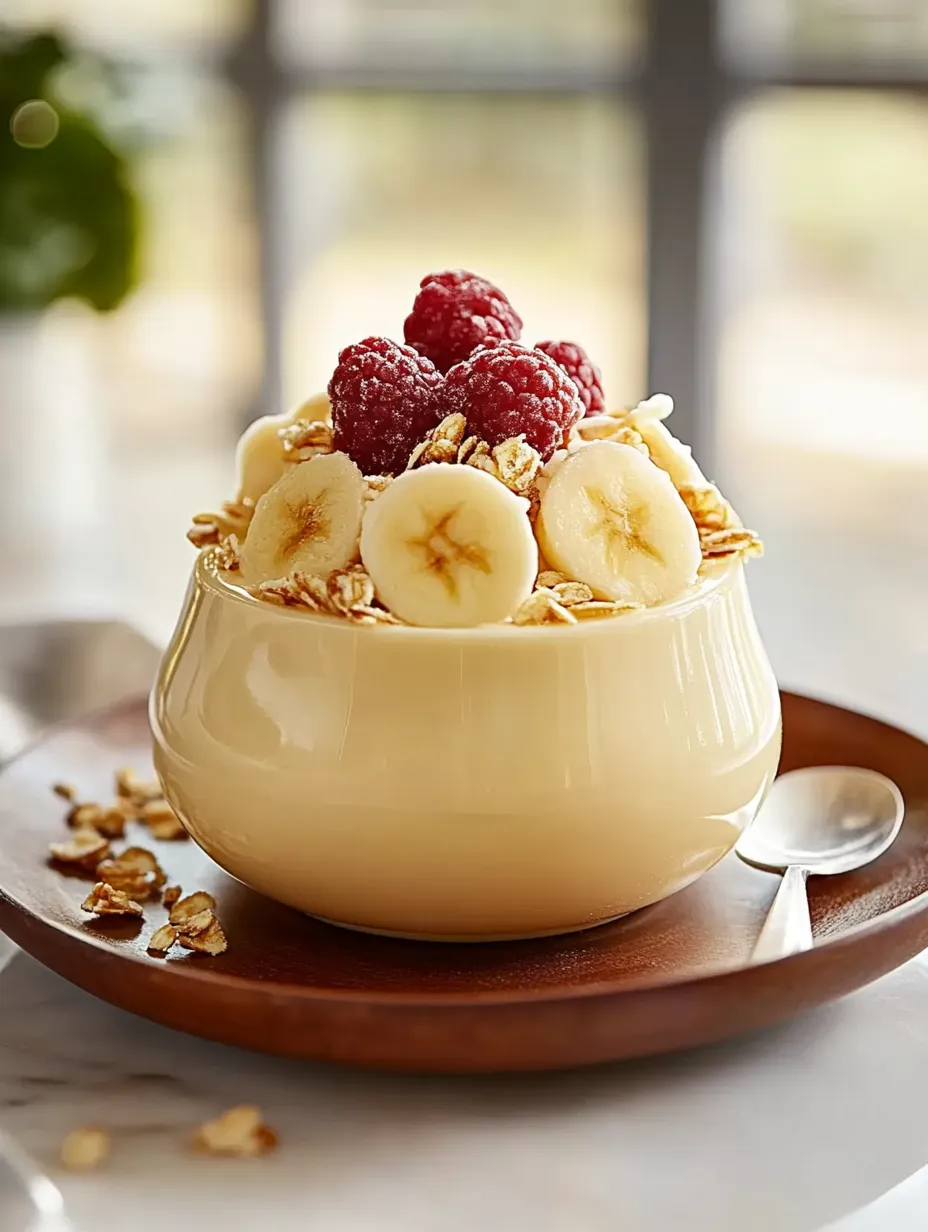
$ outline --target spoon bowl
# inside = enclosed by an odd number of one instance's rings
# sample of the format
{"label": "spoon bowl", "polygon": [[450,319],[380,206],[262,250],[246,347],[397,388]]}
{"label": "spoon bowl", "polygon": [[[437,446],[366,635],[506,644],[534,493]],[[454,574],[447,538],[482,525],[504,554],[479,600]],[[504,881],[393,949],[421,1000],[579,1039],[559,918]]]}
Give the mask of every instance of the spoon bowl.
{"label": "spoon bowl", "polygon": [[798,865],[815,875],[845,874],[874,860],[886,851],[898,835],[904,816],[904,802],[898,787],[889,779],[873,771],[849,767],[812,767],[789,772],[777,778],[755,822],[740,839],[736,849],[740,857],[752,865],[775,871]]}
{"label": "spoon bowl", "polygon": [[735,851],[746,862],[760,868],[785,874],[752,955],[755,962],[769,961],[813,947],[813,941],[806,889],[807,876],[845,874],[872,862],[893,844],[904,819],[904,800],[897,786],[888,778],[873,771],[849,767],[811,767],[790,772],[777,778],[753,826],[739,840]]}

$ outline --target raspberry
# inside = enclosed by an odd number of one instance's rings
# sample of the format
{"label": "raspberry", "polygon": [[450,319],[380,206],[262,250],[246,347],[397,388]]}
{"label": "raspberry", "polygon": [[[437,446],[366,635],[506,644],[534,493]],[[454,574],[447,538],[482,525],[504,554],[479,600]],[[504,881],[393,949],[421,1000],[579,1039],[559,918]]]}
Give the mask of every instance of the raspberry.
{"label": "raspberry", "polygon": [[522,322],[503,292],[481,277],[464,270],[455,270],[427,275],[422,281],[411,312],[405,321],[404,334],[407,343],[432,360],[440,372],[447,372],[453,365],[466,359],[478,345],[494,339],[517,340],[521,335]]}
{"label": "raspberry", "polygon": [[342,351],[328,389],[332,410],[335,449],[347,453],[366,475],[395,474],[404,470],[413,447],[436,425],[440,417],[439,394],[442,378],[431,362],[411,348],[382,337],[370,337]]}
{"label": "raspberry", "polygon": [[542,352],[514,342],[501,342],[477,349],[469,359],[453,367],[446,376],[442,398],[445,415],[458,411],[466,417],[468,430],[492,446],[524,432],[527,441],[547,460],[563,442],[571,426],[583,417],[584,407],[574,383],[552,358]]}
{"label": "raspberry", "polygon": [[568,342],[543,341],[536,344],[536,348],[550,356],[570,377],[579,390],[586,416],[597,415],[605,412],[605,404],[600,370],[594,365],[583,348],[577,344]]}

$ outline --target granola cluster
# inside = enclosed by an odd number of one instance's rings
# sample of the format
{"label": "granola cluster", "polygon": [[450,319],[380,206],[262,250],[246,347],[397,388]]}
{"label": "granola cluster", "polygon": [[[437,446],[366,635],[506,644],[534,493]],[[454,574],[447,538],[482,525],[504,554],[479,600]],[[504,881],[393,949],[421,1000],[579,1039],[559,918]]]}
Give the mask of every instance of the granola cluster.
{"label": "granola cluster", "polygon": [[79,802],[77,789],[71,784],[60,783],[53,786],[54,793],[72,805],[66,815],[67,826],[77,831],[95,833],[111,839],[125,837],[127,822],[137,821],[148,828],[154,838],[165,840],[180,840],[188,838],[186,832],[163,795],[160,785],[157,781],[142,780],[132,769],[124,768],[117,771],[114,778],[115,800],[109,804]]}
{"label": "granola cluster", "polygon": [[622,612],[641,609],[643,604],[596,600],[590,587],[585,584],[572,581],[556,571],[546,570],[539,574],[533,593],[522,605],[513,618],[513,623],[520,626],[554,624],[575,624],[581,620],[616,615]]}
{"label": "granola cluster", "polygon": [[264,1123],[260,1108],[249,1105],[239,1105],[228,1110],[216,1119],[206,1122],[199,1127],[193,1138],[194,1149],[208,1154],[241,1158],[256,1157],[274,1150],[278,1143],[277,1133]]}
{"label": "granola cluster", "polygon": [[221,511],[217,513],[202,513],[194,515],[191,526],[187,532],[187,538],[195,547],[200,548],[221,544],[233,537],[238,543],[245,538],[254,510],[254,502],[245,497],[232,502],[223,502]]}
{"label": "granola cluster", "polygon": [[591,442],[597,440],[606,440],[630,446],[649,456],[649,451],[640,432],[632,425],[619,416],[606,414],[579,421],[576,430],[576,437],[583,442]]}
{"label": "granola cluster", "polygon": [[677,490],[689,510],[698,529],[703,558],[710,559],[739,555],[746,558],[763,555],[763,544],[755,533],[741,525],[732,508],[714,485],[699,488],[684,485]]}
{"label": "granola cluster", "polygon": [[60,1152],[61,1163],[68,1171],[77,1172],[91,1171],[101,1166],[109,1156],[111,1149],[111,1139],[107,1130],[94,1126],[86,1126],[77,1129],[68,1134],[61,1145]]}
{"label": "granola cluster", "polygon": [[326,578],[304,574],[298,570],[288,577],[247,588],[255,597],[283,606],[302,606],[318,614],[343,617],[357,624],[398,624],[402,623],[385,608],[376,603],[373,584],[361,565],[344,570],[335,571]]}
{"label": "granola cluster", "polygon": [[183,898],[178,898],[169,905],[169,921],[157,929],[150,939],[148,949],[150,953],[160,955],[167,954],[176,943],[180,943],[181,947],[215,956],[224,952],[227,947],[226,938],[215,912],[216,904],[212,895],[205,891],[198,891]]}
{"label": "granola cluster", "polygon": [[153,955],[165,955],[176,943],[186,949],[215,956],[224,952],[228,943],[217,916],[215,899],[203,890],[183,897],[180,886],[168,884],[168,877],[157,856],[145,846],[131,845],[116,853],[112,843],[125,837],[128,824],[143,827],[154,841],[173,842],[187,838],[186,830],[166,799],[158,782],[141,779],[132,769],[123,768],[114,774],[115,801],[109,805],[79,802],[76,787],[65,783],[54,784],[52,790],[70,805],[65,819],[72,832],[67,838],[49,845],[50,860],[61,870],[92,879],[94,884],[81,905],[84,911],[100,919],[142,917],[147,906],[160,904],[169,911],[167,922],[154,930],[147,947]]}
{"label": "granola cluster", "polygon": [[334,450],[334,439],[332,426],[327,421],[314,421],[298,420],[293,424],[279,430],[278,434],[286,461],[297,463],[305,461],[319,454],[329,453]]}
{"label": "granola cluster", "polygon": [[[194,1132],[190,1140],[190,1146],[196,1153],[229,1158],[256,1158],[274,1151],[279,1141],[277,1133],[265,1123],[262,1110],[255,1105],[237,1105],[200,1125]],[[70,1172],[88,1172],[99,1168],[110,1158],[113,1145],[110,1133],[100,1126],[82,1126],[68,1133],[60,1146],[60,1160],[63,1167]]]}
{"label": "granola cluster", "polygon": [[466,436],[466,420],[462,413],[453,413],[442,420],[411,453],[407,469],[430,463],[454,463],[471,466],[489,473],[517,495],[527,498],[532,506],[537,503],[536,485],[542,462],[539,452],[526,442],[524,434],[510,438],[492,447],[475,435]]}

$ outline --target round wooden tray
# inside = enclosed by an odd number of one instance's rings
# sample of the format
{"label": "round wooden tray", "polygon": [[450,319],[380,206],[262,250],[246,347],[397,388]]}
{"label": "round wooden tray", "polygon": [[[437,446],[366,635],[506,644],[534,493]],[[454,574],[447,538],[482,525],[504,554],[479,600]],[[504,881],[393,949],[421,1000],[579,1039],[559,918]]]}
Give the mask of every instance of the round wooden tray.
{"label": "round wooden tray", "polygon": [[896,845],[876,863],[851,875],[811,880],[809,889],[817,945],[813,951],[759,967],[746,963],[778,880],[731,857],[689,889],[652,908],[588,932],[534,941],[462,945],[403,942],[338,930],[267,900],[225,875],[192,842],[153,843],[170,878],[189,891],[202,887],[214,893],[230,947],[219,959],[175,951],[166,960],[148,957],[145,942],[166,914],[160,905],[147,908],[144,922],[88,920],[79,909],[88,885],[47,866],[48,843],[63,836],[66,805],[49,791],[54,781],[73,781],[86,799],[110,799],[114,769],[126,764],[148,774],[150,745],[145,702],[141,699],[53,731],[0,774],[0,928],[29,953],[74,983],[120,1007],[197,1035],[267,1052],[391,1068],[430,1071],[499,1071],[565,1067],[681,1049],[764,1026],[859,987],[901,964],[928,944],[928,744],[875,720],[821,702],[784,694],[784,769],[817,764],[850,764],[875,768],[899,782],[907,801],[906,821]]}

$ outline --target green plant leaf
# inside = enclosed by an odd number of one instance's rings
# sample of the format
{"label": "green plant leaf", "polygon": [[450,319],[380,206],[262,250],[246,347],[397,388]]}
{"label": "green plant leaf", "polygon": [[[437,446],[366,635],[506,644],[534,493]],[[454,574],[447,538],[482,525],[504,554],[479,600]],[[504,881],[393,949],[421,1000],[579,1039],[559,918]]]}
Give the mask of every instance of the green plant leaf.
{"label": "green plant leaf", "polygon": [[[44,34],[15,45],[0,42],[0,117],[5,121],[0,138],[0,312],[40,309],[66,297],[79,297],[102,311],[116,307],[135,283],[139,226],[138,203],[130,182],[129,166],[123,154],[112,146],[92,120],[62,107],[48,87],[50,75],[69,55],[61,39]],[[9,125],[17,107],[32,99],[43,99],[56,109],[61,123],[56,137],[42,149],[20,147],[14,139]]]}

